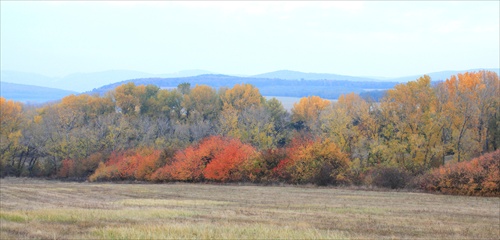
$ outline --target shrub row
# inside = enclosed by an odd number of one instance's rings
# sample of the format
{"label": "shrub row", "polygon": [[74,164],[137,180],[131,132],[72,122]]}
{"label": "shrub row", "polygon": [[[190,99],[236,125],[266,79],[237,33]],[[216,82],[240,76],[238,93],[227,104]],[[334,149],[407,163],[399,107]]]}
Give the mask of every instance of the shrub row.
{"label": "shrub row", "polygon": [[285,148],[278,148],[258,151],[253,147],[238,140],[219,136],[210,136],[197,143],[182,150],[167,150],[161,151],[150,148],[144,148],[113,153],[108,156],[96,153],[80,161],[64,160],[58,174],[62,178],[79,178],[87,176],[90,181],[137,180],[143,181],[166,182],[174,181],[195,182],[211,181],[216,182],[246,182],[263,183],[284,182],[292,184],[340,185],[362,185],[393,189],[408,188],[449,194],[495,196],[500,196],[500,150],[481,156],[470,161],[447,165],[416,176],[403,168],[381,165],[362,168],[358,161],[352,161],[331,141],[323,139],[315,139],[304,137],[297,137]]}
{"label": "shrub row", "polygon": [[[170,154],[163,154],[157,150],[146,148],[113,153],[104,161],[99,163],[96,170],[88,179],[92,181],[121,180],[134,180],[164,182],[173,181],[199,182],[203,181],[226,182],[253,182],[257,183],[284,182],[299,184],[311,183],[321,185],[345,183],[349,182],[346,176],[346,172],[350,163],[348,157],[332,142],[327,140],[313,139],[301,137],[294,139],[288,148],[270,149],[258,152],[254,147],[239,140],[217,136],[210,136],[196,144]],[[72,160],[65,160],[63,166],[58,173],[59,177],[68,177],[77,172],[78,165]]]}
{"label": "shrub row", "polygon": [[473,159],[470,161],[446,165],[433,170],[422,178],[420,186],[423,189],[429,191],[435,191],[450,194],[467,195],[490,196],[500,196],[500,149],[492,152]]}

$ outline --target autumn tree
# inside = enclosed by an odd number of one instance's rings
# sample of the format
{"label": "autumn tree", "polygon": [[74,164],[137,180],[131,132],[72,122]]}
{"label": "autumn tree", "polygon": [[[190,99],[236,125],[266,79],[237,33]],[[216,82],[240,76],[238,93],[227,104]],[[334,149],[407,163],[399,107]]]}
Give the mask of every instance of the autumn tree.
{"label": "autumn tree", "polygon": [[223,91],[220,95],[224,110],[230,108],[232,108],[239,112],[254,107],[259,107],[264,103],[264,99],[257,88],[256,88],[250,84],[236,84],[233,88]]}
{"label": "autumn tree", "polygon": [[346,181],[345,172],[350,162],[349,158],[346,154],[342,153],[335,143],[328,139],[313,139],[300,137],[293,139],[288,151],[288,158],[281,161],[275,170],[281,177],[288,180],[293,183],[314,183],[319,185],[336,184],[341,183]]}
{"label": "autumn tree", "polygon": [[185,96],[182,105],[186,112],[188,120],[192,122],[200,121],[214,121],[218,116],[221,110],[222,105],[219,97],[215,89],[205,85],[197,85]]}
{"label": "autumn tree", "polygon": [[270,98],[272,99],[267,100],[264,105],[265,109],[269,114],[270,120],[273,123],[275,136],[274,137],[275,144],[278,146],[283,147],[287,142],[289,138],[290,132],[288,128],[289,127],[290,115],[285,109],[282,104],[279,100],[275,98]]}
{"label": "autumn tree", "polygon": [[143,87],[137,88],[133,82],[129,82],[129,83],[121,85],[115,88],[113,93],[113,97],[116,102],[116,105],[120,110],[123,114],[131,115],[140,112],[140,103],[141,103],[138,92],[144,91],[146,89]]}
{"label": "autumn tree", "polygon": [[331,104],[330,101],[321,98],[316,96],[312,96],[306,97],[300,99],[298,103],[295,103],[291,111],[292,113],[291,119],[293,124],[299,129],[305,127],[309,130],[315,131],[319,129],[319,122],[318,120],[321,113],[325,108]]}
{"label": "autumn tree", "polygon": [[370,146],[377,139],[378,131],[378,124],[375,118],[372,114],[373,105],[363,99],[357,94],[352,93],[345,95],[341,95],[336,103],[331,106],[326,108],[320,116],[321,128],[324,137],[331,139],[340,147],[343,152],[348,153],[352,159],[359,159],[362,165],[367,160]]}
{"label": "autumn tree", "polygon": [[9,174],[10,170],[13,170],[15,164],[14,159],[16,156],[18,149],[23,146],[19,146],[19,141],[22,135],[22,126],[23,122],[22,103],[16,102],[0,97],[0,152],[2,153],[0,157],[0,176],[4,176]]}
{"label": "autumn tree", "polygon": [[491,71],[480,71],[482,81],[485,86],[479,93],[480,105],[480,112],[478,128],[478,141],[480,141],[482,146],[482,152],[483,154],[487,152],[496,150],[500,148],[500,97],[500,82],[498,74]]}
{"label": "autumn tree", "polygon": [[478,155],[486,149],[488,149],[487,136],[493,136],[498,129],[498,125],[495,120],[498,109],[499,82],[497,73],[492,72],[482,71],[480,72],[469,72],[452,76],[438,87],[442,89],[440,92],[440,97],[443,101],[444,109],[444,114],[449,121],[450,136],[448,139],[452,146],[451,148],[455,157],[458,162]]}
{"label": "autumn tree", "polygon": [[183,108],[182,104],[184,97],[182,93],[175,89],[170,91],[165,89],[160,89],[157,94],[154,105],[154,112],[159,116],[166,116],[172,121],[178,122],[182,120],[183,116]]}
{"label": "autumn tree", "polygon": [[386,147],[379,147],[374,151],[382,151],[390,162],[399,166],[412,168],[417,167],[429,168],[432,161],[438,161],[442,155],[441,138],[442,129],[445,123],[442,118],[440,112],[437,112],[437,97],[431,85],[431,80],[429,76],[425,75],[415,81],[411,81],[405,84],[399,84],[394,89],[388,90],[387,95],[382,102],[381,105],[384,126],[381,133],[384,140],[383,143]]}

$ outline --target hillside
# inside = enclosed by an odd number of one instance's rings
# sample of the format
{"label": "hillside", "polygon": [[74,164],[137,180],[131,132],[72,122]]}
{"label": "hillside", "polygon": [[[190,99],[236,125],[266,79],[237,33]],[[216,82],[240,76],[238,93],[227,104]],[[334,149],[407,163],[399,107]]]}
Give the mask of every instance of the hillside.
{"label": "hillside", "polygon": [[257,78],[282,79],[291,80],[342,80],[353,81],[370,82],[375,81],[398,82],[405,82],[412,81],[417,79],[423,75],[429,75],[433,81],[443,81],[453,75],[466,72],[473,72],[482,70],[486,70],[495,72],[500,75],[500,68],[475,68],[477,69],[461,70],[455,70],[424,73],[417,75],[405,76],[392,78],[388,77],[366,77],[354,76],[342,75],[327,73],[307,73],[296,71],[282,70],[250,76]]}
{"label": "hillside", "polygon": [[333,80],[356,81],[365,81],[363,82],[372,81],[380,81],[373,78],[361,77],[341,75],[336,74],[324,73],[307,73],[296,71],[285,70],[277,71],[255,75],[251,77],[260,78],[278,79],[295,80]]}
{"label": "hillside", "polygon": [[369,91],[389,89],[394,87],[398,83],[392,82],[383,82],[367,81],[361,82],[342,80],[294,80],[276,79],[249,77],[240,77],[210,74],[191,77],[177,78],[145,78],[128,80],[104,86],[90,92],[102,94],[115,88],[125,83],[132,82],[137,85],[145,85],[152,84],[164,88],[171,88],[176,87],[180,84],[186,82],[191,84],[191,86],[200,85],[207,85],[215,88],[226,87],[231,87],[236,84],[247,83],[259,88],[261,94],[265,96],[298,97],[310,96],[314,95],[329,99],[336,99],[342,94],[353,93],[361,93]]}
{"label": "hillside", "polygon": [[106,85],[130,79],[143,78],[161,78],[194,76],[204,74],[209,74],[213,72],[202,70],[188,70],[165,74],[154,74],[137,71],[127,70],[110,70],[108,71],[86,73],[75,73],[62,77],[50,77],[38,74],[14,71],[1,71],[1,76],[2,82],[21,84],[60,89],[77,92],[85,92]]}
{"label": "hillside", "polygon": [[77,92],[58,89],[52,88],[21,84],[17,84],[0,81],[0,88],[1,96],[7,99],[12,100],[18,101],[26,103],[42,103],[51,101],[55,101],[72,94],[77,94]]}
{"label": "hillside", "polygon": [[[98,72],[82,73],[75,73],[62,77],[50,77],[39,74],[15,71],[1,71],[1,81],[11,83],[53,88],[78,92],[87,92],[107,85],[111,85],[133,79],[147,79],[172,78],[174,79],[204,75],[209,75],[222,76],[210,71],[194,69],[162,74],[155,74],[138,71],[128,70],[111,70]],[[367,85],[367,87],[361,87],[361,89],[387,89],[387,87],[380,88],[370,87],[370,82],[406,82],[418,79],[422,75],[427,74],[435,81],[439,81],[444,80],[452,75],[469,71],[477,71],[483,69],[473,69],[469,70],[447,71],[424,73],[417,75],[390,78],[382,76],[378,77],[369,77],[353,76],[325,73],[309,73],[287,70],[283,70],[249,76],[245,76],[238,74],[231,75],[233,82],[211,83],[199,83],[195,80],[191,83],[205,84],[216,87],[216,85],[227,86],[231,86],[237,83],[258,82],[263,80],[256,81],[255,79],[264,79],[276,81],[289,80],[303,80],[316,81],[321,80],[336,81],[343,82],[341,81],[361,82],[361,85]],[[499,68],[493,69],[484,69],[500,73]],[[285,95],[297,97],[297,93]],[[360,89],[353,89],[354,92],[360,93]],[[310,93],[318,95],[318,91],[313,91]],[[323,95],[331,98],[332,94]],[[285,82],[286,86],[290,82]],[[317,83],[307,83],[317,85]],[[171,85],[168,87],[176,87]]]}
{"label": "hillside", "polygon": [[[434,80],[432,81],[443,81],[447,79],[451,76],[453,75],[462,74],[466,72],[474,72],[484,70],[496,72],[498,74],[500,74],[500,69],[498,68],[479,68],[475,69],[465,70],[447,71],[443,71],[427,73],[425,74],[428,75]],[[411,75],[413,76],[398,77],[389,79],[390,81],[401,82],[406,82],[414,80],[421,76],[422,75]]]}

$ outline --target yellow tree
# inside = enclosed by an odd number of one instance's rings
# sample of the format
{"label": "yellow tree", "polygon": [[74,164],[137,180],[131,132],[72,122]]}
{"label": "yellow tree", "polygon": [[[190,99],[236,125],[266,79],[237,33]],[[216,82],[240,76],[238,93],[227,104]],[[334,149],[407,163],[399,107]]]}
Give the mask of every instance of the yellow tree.
{"label": "yellow tree", "polygon": [[7,172],[9,168],[13,167],[14,163],[14,158],[19,147],[19,140],[22,135],[22,129],[21,129],[23,120],[22,105],[21,103],[10,100],[0,97],[0,150],[1,154],[0,159],[0,176],[4,176]]}
{"label": "yellow tree", "polygon": [[[497,74],[492,72],[482,71],[480,72],[468,72],[451,77],[444,82],[442,86],[443,90],[442,93],[446,102],[442,103],[445,107],[445,114],[450,121],[451,137],[455,159],[459,162],[464,158],[468,159],[478,155],[487,147],[486,139],[489,122],[488,117],[493,118],[498,110],[497,106],[499,93],[498,88],[499,83]],[[498,129],[497,125],[491,126]]]}
{"label": "yellow tree", "polygon": [[434,91],[431,86],[431,78],[426,75],[414,81],[398,85],[393,89],[388,91],[386,98],[382,101],[381,106],[383,117],[385,121],[384,125],[383,134],[387,140],[385,143],[388,148],[384,148],[387,154],[386,157],[391,158],[391,161],[404,166],[421,166],[426,168],[430,167],[431,162],[436,160],[441,156],[440,152],[442,149],[440,145],[441,135],[441,130],[443,126],[443,122],[438,112],[436,112],[437,99]]}
{"label": "yellow tree", "polygon": [[188,117],[192,122],[200,120],[207,121],[211,121],[217,118],[221,110],[221,105],[219,97],[215,89],[209,86],[205,85],[196,85],[189,93],[185,95],[182,104],[183,108],[186,110]]}
{"label": "yellow tree", "polygon": [[312,130],[317,130],[319,124],[318,120],[321,113],[325,108],[331,104],[329,100],[323,99],[317,96],[311,96],[305,97],[300,99],[298,103],[295,103],[292,109],[292,122],[299,128],[305,126]]}
{"label": "yellow tree", "polygon": [[260,107],[264,103],[264,99],[257,88],[256,88],[250,84],[237,84],[232,88],[226,90],[219,95],[222,101],[224,109],[230,108],[234,108],[236,111],[240,112],[246,109],[253,107]]}
{"label": "yellow tree", "polygon": [[482,81],[486,86],[479,92],[479,97],[481,104],[479,105],[480,111],[478,128],[478,140],[481,144],[483,154],[489,151],[493,151],[500,148],[500,82],[498,74],[496,72],[488,71],[480,71]]}
{"label": "yellow tree", "polygon": [[356,94],[352,93],[345,95],[341,95],[338,100],[331,108],[327,108],[321,116],[321,126],[324,136],[331,139],[340,147],[342,151],[350,154],[351,159],[355,160],[357,159],[362,162],[368,158],[368,152],[370,145],[376,138],[378,131],[378,125],[371,113],[372,105]]}
{"label": "yellow tree", "polygon": [[[242,120],[241,122],[243,112],[261,108],[265,101],[257,88],[249,84],[238,84],[230,89],[222,89],[219,94],[223,105],[223,109],[219,118],[221,129],[221,133],[226,136],[237,138],[245,142],[249,142],[253,137],[248,131],[251,126],[241,126],[245,124]],[[247,119],[247,123],[250,124],[250,122],[254,123],[257,122],[250,119]]]}
{"label": "yellow tree", "polygon": [[140,100],[137,94],[136,85],[132,82],[125,84],[116,87],[113,93],[113,96],[116,102],[116,104],[120,109],[123,114],[132,115],[140,111]]}

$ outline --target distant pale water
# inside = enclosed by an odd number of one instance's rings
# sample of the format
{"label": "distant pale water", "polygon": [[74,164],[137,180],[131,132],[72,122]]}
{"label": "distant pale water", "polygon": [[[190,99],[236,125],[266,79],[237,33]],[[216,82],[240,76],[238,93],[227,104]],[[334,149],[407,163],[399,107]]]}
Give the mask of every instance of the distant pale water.
{"label": "distant pale water", "polygon": [[[269,100],[270,99],[275,98],[281,102],[286,110],[289,111],[293,108],[294,103],[296,103],[300,101],[301,97],[291,97],[273,96],[264,96],[265,98]],[[332,102],[336,102],[339,100],[335,99],[325,99]]]}

